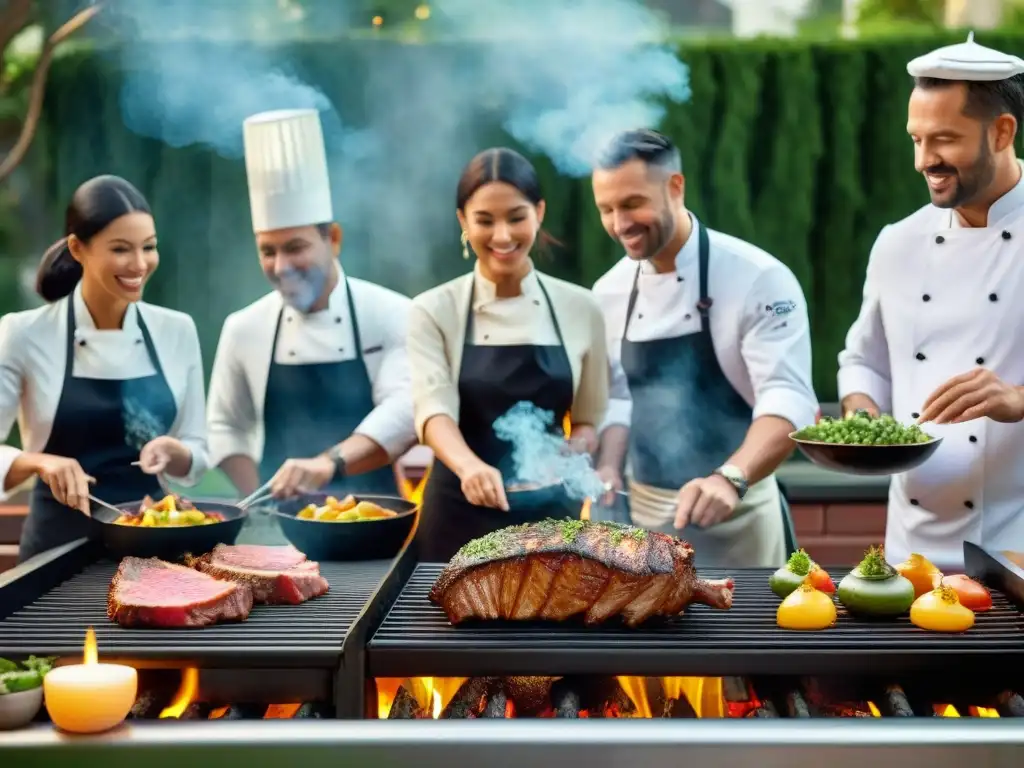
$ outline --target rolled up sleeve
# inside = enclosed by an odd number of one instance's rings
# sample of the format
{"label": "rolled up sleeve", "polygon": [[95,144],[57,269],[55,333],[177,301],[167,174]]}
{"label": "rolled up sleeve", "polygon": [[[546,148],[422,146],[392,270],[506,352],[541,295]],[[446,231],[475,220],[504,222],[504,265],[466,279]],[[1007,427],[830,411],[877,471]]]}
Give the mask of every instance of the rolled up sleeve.
{"label": "rolled up sleeve", "polygon": [[239,354],[241,340],[233,318],[229,317],[225,322],[218,345],[211,376],[209,396],[207,404],[207,422],[209,453],[209,466],[217,467],[227,458],[237,455],[246,456],[258,463],[260,459],[258,447],[258,427],[253,399]]}
{"label": "rolled up sleeve", "polygon": [[590,308],[590,330],[588,347],[583,357],[580,381],[571,411],[571,419],[574,424],[587,424],[597,428],[601,426],[607,413],[609,401],[609,364],[604,319],[599,307],[595,303]]}
{"label": "rolled up sleeve", "polygon": [[452,369],[446,351],[443,331],[427,309],[414,300],[409,312],[409,326],[407,344],[408,362],[411,368],[412,394],[416,435],[422,443],[424,436],[424,428],[429,419],[442,414],[458,421],[459,398],[456,384],[453,380]]}
{"label": "rolled up sleeve", "polygon": [[838,355],[839,369],[837,379],[839,397],[842,399],[852,394],[864,394],[871,398],[883,412],[891,410],[892,391],[889,352],[881,311],[880,300],[879,251],[888,226],[879,235],[872,249],[864,282],[862,303],[859,314],[847,334],[844,348]]}
{"label": "rolled up sleeve", "polygon": [[[19,345],[16,335],[16,318],[9,315],[0,318],[0,440],[6,441],[10,437],[10,432],[18,413],[23,375],[23,363]],[[7,476],[14,462],[22,452],[13,446],[0,445],[0,501],[7,500],[14,488],[4,491]]]}
{"label": "rolled up sleeve", "polygon": [[387,297],[384,306],[377,306],[374,311],[377,326],[383,329],[382,352],[383,358],[372,383],[374,408],[353,431],[370,439],[379,445],[394,459],[406,452],[416,441],[412,400],[412,383],[406,341],[408,327],[410,302],[402,296],[400,300],[390,300],[398,297]]}
{"label": "rolled up sleeve", "polygon": [[[797,430],[816,421],[818,409],[817,398],[813,390],[811,361],[812,357],[808,314],[805,299],[799,283],[791,271],[781,263],[762,273],[755,282],[745,305],[752,308],[753,315],[747,318],[741,344],[741,354],[747,367],[754,393],[753,417],[774,416],[785,419]],[[765,307],[772,307],[772,311],[765,311]]]}
{"label": "rolled up sleeve", "polygon": [[177,438],[190,450],[192,460],[188,474],[184,477],[166,476],[171,480],[186,487],[193,486],[204,476],[209,467],[209,451],[207,437],[204,373],[201,348],[196,327],[189,316],[183,346],[183,361],[187,361],[188,370],[186,388],[181,406],[181,413],[172,436]]}

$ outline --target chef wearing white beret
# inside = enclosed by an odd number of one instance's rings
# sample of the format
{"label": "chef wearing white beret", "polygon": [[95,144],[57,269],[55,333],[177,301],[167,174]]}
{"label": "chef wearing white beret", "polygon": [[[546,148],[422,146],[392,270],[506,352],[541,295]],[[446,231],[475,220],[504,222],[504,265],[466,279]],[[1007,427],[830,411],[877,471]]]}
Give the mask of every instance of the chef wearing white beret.
{"label": "chef wearing white beret", "polygon": [[276,497],[323,489],[338,495],[351,492],[397,495],[397,485],[391,462],[415,442],[409,369],[404,345],[410,299],[394,291],[345,275],[339,260],[343,232],[334,219],[324,141],[319,115],[314,109],[260,113],[245,120],[243,131],[252,218],[261,268],[275,290],[226,318],[216,354],[208,399],[208,424],[212,465],[220,467],[244,495],[269,482]]}
{"label": "chef wearing white beret", "polygon": [[887,558],[894,563],[917,551],[945,569],[963,568],[963,541],[1003,550],[1024,547],[1024,474],[1019,469],[1024,443],[1024,341],[1024,302],[1024,184],[1013,144],[1024,120],[1024,60],[976,44],[971,34],[967,42],[945,47],[909,62],[908,71],[915,83],[909,103],[907,129],[915,149],[915,167],[925,178],[932,202],[903,220],[884,227],[871,250],[860,311],[839,357],[838,386],[844,410],[890,411],[902,422],[920,421],[927,432],[944,439],[935,454],[920,467],[891,478],[886,539]]}

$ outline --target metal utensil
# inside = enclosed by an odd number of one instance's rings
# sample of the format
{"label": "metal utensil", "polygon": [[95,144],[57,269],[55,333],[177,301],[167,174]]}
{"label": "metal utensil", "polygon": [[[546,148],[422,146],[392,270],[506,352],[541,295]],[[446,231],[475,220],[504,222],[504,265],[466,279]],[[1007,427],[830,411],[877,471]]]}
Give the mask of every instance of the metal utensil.
{"label": "metal utensil", "polygon": [[[173,495],[173,491],[172,491],[161,473],[157,473],[156,476],[157,481],[161,489],[165,496]],[[132,466],[137,467],[141,467],[141,461],[136,461],[131,463]]]}
{"label": "metal utensil", "polygon": [[124,514],[124,510],[102,500],[91,494],[87,496],[91,502],[105,508],[114,513],[119,517]]}
{"label": "metal utensil", "polygon": [[258,488],[252,493],[237,503],[240,508],[247,509],[255,504],[269,499],[272,495],[270,490],[271,482],[270,480]]}

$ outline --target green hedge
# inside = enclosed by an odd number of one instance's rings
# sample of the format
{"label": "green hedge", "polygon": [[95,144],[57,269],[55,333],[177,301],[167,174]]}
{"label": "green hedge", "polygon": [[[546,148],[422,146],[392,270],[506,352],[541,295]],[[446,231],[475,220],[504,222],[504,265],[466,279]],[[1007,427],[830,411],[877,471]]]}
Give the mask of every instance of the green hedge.
{"label": "green hedge", "polygon": [[[804,285],[813,322],[815,385],[822,401],[835,399],[836,354],[857,311],[868,249],[882,225],[905,216],[927,201],[925,185],[913,168],[912,146],[904,132],[910,83],[904,67],[913,55],[964,37],[952,33],[946,37],[850,42],[765,41],[688,44],[679,54],[689,64],[693,96],[686,105],[671,105],[662,126],[683,148],[688,205],[711,226],[759,244],[788,264]],[[189,311],[197,318],[208,366],[224,316],[267,289],[255,261],[242,162],[224,160],[201,148],[174,149],[128,133],[119,117],[119,79],[100,56],[83,53],[64,57],[55,64],[46,101],[47,140],[51,159],[50,198],[63,204],[77,183],[98,172],[120,173],[138,183],[150,197],[157,213],[164,263],[154,283],[151,299]],[[619,257],[619,248],[602,232],[587,180],[561,178],[548,161],[538,158],[550,210],[546,224],[566,246],[545,269],[588,286]],[[400,56],[412,68],[421,57],[454,54],[431,46],[409,46],[388,42],[311,43],[280,53],[347,112],[342,117],[357,124],[359,109],[374,95],[363,90],[375,62]],[[350,272],[412,294],[464,271],[453,216],[450,239],[432,244],[429,268],[397,271],[375,260],[373,239],[350,246]],[[1024,35],[985,35],[983,43],[1006,50],[1020,50]],[[477,147],[466,146],[467,159]]]}

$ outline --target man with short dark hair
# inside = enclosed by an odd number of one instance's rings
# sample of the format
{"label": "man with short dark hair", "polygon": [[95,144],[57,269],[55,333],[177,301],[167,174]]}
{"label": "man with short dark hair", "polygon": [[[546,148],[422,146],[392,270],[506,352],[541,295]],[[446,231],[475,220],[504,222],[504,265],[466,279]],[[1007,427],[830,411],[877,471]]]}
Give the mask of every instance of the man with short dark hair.
{"label": "man with short dark hair", "polygon": [[784,518],[774,471],[793,451],[789,433],[815,421],[817,405],[811,382],[811,350],[807,309],[800,285],[787,267],[758,247],[703,226],[684,206],[684,180],[679,151],[666,136],[647,129],[622,133],[610,144],[593,175],[594,196],[606,231],[623,246],[627,254],[593,286],[606,317],[612,373],[610,411],[602,430],[598,468],[607,483],[622,488],[622,464],[626,464],[632,522],[647,528],[681,534],[694,545],[697,563],[729,567],[782,565],[786,558]]}
{"label": "man with short dark hair", "polygon": [[886,539],[887,559],[895,563],[916,551],[946,569],[962,569],[964,540],[991,548],[1019,550],[1024,544],[1024,476],[1019,467],[1024,441],[1024,334],[1024,307],[1018,298],[1024,293],[1024,183],[1013,145],[1024,117],[1024,60],[973,43],[973,33],[966,43],[945,47],[911,61],[907,70],[916,80],[909,103],[907,129],[915,145],[915,168],[925,176],[932,203],[880,232],[869,257],[861,310],[840,353],[838,382],[844,410],[891,411],[898,420],[923,422],[927,432],[944,440],[922,466],[891,478]]}

